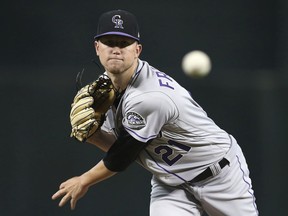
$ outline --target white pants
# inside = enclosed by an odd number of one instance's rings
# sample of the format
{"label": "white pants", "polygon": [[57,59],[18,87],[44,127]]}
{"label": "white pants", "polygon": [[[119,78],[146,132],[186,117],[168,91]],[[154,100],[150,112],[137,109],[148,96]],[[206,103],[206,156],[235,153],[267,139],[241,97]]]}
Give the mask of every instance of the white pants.
{"label": "white pants", "polygon": [[200,216],[205,211],[208,215],[213,216],[256,216],[258,213],[253,192],[248,168],[241,149],[234,139],[231,152],[228,158],[230,164],[224,167],[219,174],[206,180],[196,183],[193,185],[176,186],[176,187],[166,185],[160,182],[155,178],[152,179],[152,187],[150,209],[150,216]]}

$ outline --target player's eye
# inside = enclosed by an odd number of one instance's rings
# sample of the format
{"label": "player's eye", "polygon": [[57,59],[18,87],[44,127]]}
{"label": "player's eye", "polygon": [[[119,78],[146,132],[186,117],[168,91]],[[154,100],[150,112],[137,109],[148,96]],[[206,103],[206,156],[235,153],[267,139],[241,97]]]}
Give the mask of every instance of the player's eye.
{"label": "player's eye", "polygon": [[135,44],[135,40],[131,39],[126,39],[128,40],[119,41],[119,47],[122,48],[132,45],[134,42]]}
{"label": "player's eye", "polygon": [[116,45],[115,41],[111,40],[100,40],[102,43],[110,47],[115,47]]}
{"label": "player's eye", "polygon": [[102,40],[100,39],[101,42],[106,45],[110,47],[116,47],[123,48],[128,46],[134,43],[134,40]]}

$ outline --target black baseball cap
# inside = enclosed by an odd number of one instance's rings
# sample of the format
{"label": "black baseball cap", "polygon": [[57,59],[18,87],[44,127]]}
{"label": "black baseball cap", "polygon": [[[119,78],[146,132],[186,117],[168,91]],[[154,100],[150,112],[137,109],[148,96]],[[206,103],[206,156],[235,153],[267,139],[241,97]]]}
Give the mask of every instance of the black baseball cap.
{"label": "black baseball cap", "polygon": [[113,10],[102,14],[99,19],[97,31],[96,37],[95,35],[94,39],[96,40],[100,38],[101,36],[110,35],[117,35],[124,36],[135,39],[135,40],[140,41],[140,37],[139,28],[136,18],[133,14],[127,11],[123,10]]}

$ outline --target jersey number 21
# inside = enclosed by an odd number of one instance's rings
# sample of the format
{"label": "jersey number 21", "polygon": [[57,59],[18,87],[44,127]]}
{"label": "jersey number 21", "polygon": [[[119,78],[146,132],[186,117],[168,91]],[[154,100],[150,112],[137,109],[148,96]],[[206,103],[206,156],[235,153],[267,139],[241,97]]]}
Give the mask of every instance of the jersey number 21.
{"label": "jersey number 21", "polygon": [[[161,154],[161,157],[165,163],[166,161],[166,163],[171,166],[174,164],[184,156],[181,154],[175,154],[174,149],[167,145],[167,146],[162,145],[155,148],[155,153],[160,154]],[[168,143],[169,144],[173,146],[175,146],[187,152],[192,148],[171,140],[169,140]]]}

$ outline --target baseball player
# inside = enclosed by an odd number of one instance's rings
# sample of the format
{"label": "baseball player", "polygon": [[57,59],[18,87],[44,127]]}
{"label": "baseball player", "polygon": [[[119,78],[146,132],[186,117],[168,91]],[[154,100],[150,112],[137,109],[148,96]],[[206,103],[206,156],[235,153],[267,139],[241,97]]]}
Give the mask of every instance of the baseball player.
{"label": "baseball player", "polygon": [[248,168],[243,154],[240,147],[234,137],[219,127],[207,115],[200,105],[194,100],[187,90],[177,83],[173,78],[153,67],[149,63],[139,59],[142,50],[138,25],[135,16],[125,10],[115,10],[105,13],[100,17],[95,42],[96,53],[118,93],[113,105],[107,112],[104,124],[85,140],[95,145],[107,153],[105,157],[95,166],[80,176],[72,178],[61,184],[59,190],[53,195],[52,199],[62,198],[59,204],[61,206],[70,201],[71,208],[74,209],[77,201],[86,193],[91,186],[116,174],[126,169],[132,162],[136,161],[153,174],[150,209],[150,216],[191,216],[202,215],[205,211],[208,215],[217,216],[223,215],[234,216],[254,216],[258,214]]}

